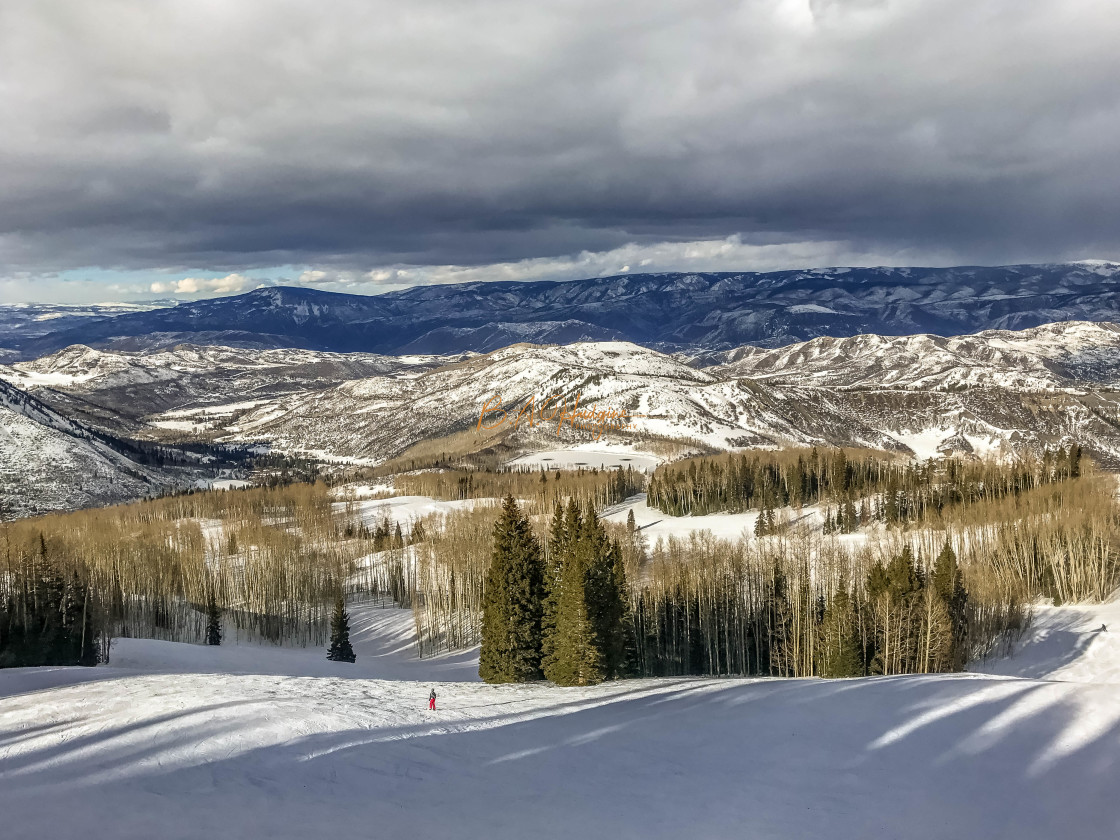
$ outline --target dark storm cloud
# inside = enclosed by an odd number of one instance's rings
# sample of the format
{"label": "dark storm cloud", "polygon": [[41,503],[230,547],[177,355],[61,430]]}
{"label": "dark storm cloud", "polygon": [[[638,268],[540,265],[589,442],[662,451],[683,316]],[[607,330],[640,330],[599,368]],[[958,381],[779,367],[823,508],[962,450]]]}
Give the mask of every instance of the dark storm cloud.
{"label": "dark storm cloud", "polygon": [[229,272],[294,263],[344,271],[398,264],[480,264],[737,235],[747,242],[844,242],[852,252],[932,254],[971,263],[1120,255],[1120,167],[1115,139],[1120,131],[1120,16],[1108,0],[777,0],[657,2],[408,2],[251,0],[199,2],[52,2],[9,0],[0,9],[0,175],[0,274],[83,266],[132,269],[175,267]]}

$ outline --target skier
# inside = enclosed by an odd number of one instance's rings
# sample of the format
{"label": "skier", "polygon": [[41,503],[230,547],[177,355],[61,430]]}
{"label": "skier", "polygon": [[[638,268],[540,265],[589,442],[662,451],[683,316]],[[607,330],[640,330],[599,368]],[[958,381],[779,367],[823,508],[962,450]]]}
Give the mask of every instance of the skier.
{"label": "skier", "polygon": [[1099,632],[1107,632],[1107,628],[1105,624],[1102,623],[1101,627]]}
{"label": "skier", "polygon": [[435,710],[436,706],[436,693],[433,687],[430,692],[429,699],[429,710]]}

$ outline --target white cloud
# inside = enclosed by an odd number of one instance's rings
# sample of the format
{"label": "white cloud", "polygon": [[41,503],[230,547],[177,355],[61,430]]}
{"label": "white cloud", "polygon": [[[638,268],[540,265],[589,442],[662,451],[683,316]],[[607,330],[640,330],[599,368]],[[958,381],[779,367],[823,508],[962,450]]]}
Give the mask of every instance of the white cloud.
{"label": "white cloud", "polygon": [[751,242],[853,242],[857,250],[951,249],[959,263],[990,263],[1115,254],[1120,244],[1120,159],[1117,155],[1120,20],[1114,0],[708,0],[491,2],[336,0],[327,16],[313,0],[148,3],[9,0],[0,7],[4,183],[0,196],[0,274],[103,268],[196,275],[297,265],[313,271],[301,281],[313,285],[402,282],[328,270],[483,264],[620,248],[633,241],[709,239],[739,232]]}
{"label": "white cloud", "polygon": [[157,294],[167,294],[190,295],[203,293],[220,294],[229,294],[242,291],[255,282],[246,276],[237,273],[233,273],[219,278],[206,278],[190,277],[168,281],[159,281],[151,283],[149,288],[150,292]]}
{"label": "white cloud", "polygon": [[497,281],[572,280],[627,273],[635,266],[643,273],[678,271],[762,271],[833,266],[921,265],[947,265],[953,263],[952,255],[927,251],[868,252],[841,241],[812,241],[772,244],[745,244],[739,234],[723,238],[680,242],[634,243],[610,250],[471,266],[449,265],[402,265],[381,267],[365,272],[310,269],[299,275],[300,284],[354,291],[380,291],[417,285]]}

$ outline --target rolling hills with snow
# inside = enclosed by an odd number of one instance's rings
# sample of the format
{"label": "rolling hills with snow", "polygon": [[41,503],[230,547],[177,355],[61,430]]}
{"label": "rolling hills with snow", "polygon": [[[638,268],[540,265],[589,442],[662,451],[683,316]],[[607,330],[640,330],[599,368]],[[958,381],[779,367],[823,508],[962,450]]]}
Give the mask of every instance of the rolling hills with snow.
{"label": "rolling hills with snow", "polygon": [[113,440],[59,413],[34,397],[0,379],[0,498],[15,516],[57,510],[69,510],[130,500],[189,482],[193,477],[189,468],[177,470],[155,467],[136,459],[123,442]]}
{"label": "rolling hills with snow", "polygon": [[1109,323],[1066,322],[1016,331],[987,331],[949,338],[926,334],[909,336],[863,335],[845,338],[819,338],[774,350],[744,346],[712,360],[722,363],[710,371],[723,376],[747,377],[772,384],[814,385],[826,387],[923,390],[948,390],[990,386],[1032,391],[1053,391],[1086,388],[1120,388],[1120,325]]}
{"label": "rolling hills with snow", "polygon": [[141,429],[141,417],[184,407],[264,400],[289,393],[322,389],[347,381],[385,375],[406,376],[453,361],[459,357],[396,356],[392,357],[369,354],[340,354],[290,349],[254,350],[228,347],[181,345],[153,352],[101,351],[77,344],[41,358],[0,368],[0,376],[21,389],[37,392],[62,411],[112,431]]}
{"label": "rolling hills with snow", "polygon": [[[1111,323],[1065,322],[1015,331],[992,331],[947,338],[930,335],[820,338],[772,350],[750,347],[700,355],[667,354],[628,342],[587,342],[561,346],[513,345],[494,352],[446,357],[339,354],[297,349],[263,350],[186,345],[150,352],[99,350],[79,345],[0,369],[10,393],[27,394],[58,417],[108,436],[127,436],[165,444],[228,444],[344,462],[379,463],[423,442],[464,434],[478,436],[480,448],[502,439],[512,453],[670,438],[716,449],[794,445],[843,445],[881,449],[922,459],[947,454],[996,457],[1078,441],[1089,455],[1110,469],[1120,465],[1120,327]],[[19,462],[39,457],[15,429],[28,421],[8,413],[8,471],[18,486],[21,475],[42,476],[43,470]],[[626,412],[627,429],[613,430],[585,418],[583,429],[560,423],[557,407]],[[547,407],[501,427],[484,441],[476,430],[514,419],[525,405],[540,409],[550,397]],[[55,484],[80,484],[82,471],[54,471]],[[118,485],[136,491],[149,477]]]}
{"label": "rolling hills with snow", "polygon": [[[628,433],[694,440],[715,448],[820,444],[871,447],[926,458],[949,452],[973,455],[1004,454],[1077,441],[1104,464],[1120,464],[1120,404],[1117,393],[1119,328],[1109,324],[1068,323],[1013,333],[986,333],[957,339],[856,337],[835,348],[823,339],[770,352],[752,351],[723,364],[698,369],[673,356],[624,342],[587,343],[556,347],[519,345],[434,368],[368,377],[264,400],[228,417],[188,408],[176,411],[173,420],[194,422],[191,432],[226,442],[264,441],[281,451],[308,451],[341,458],[384,460],[419,442],[477,428],[488,399],[514,417],[520,407],[555,396],[556,403],[630,412]],[[555,433],[559,423],[536,420],[534,448],[595,438],[594,431]],[[494,424],[503,416],[491,411],[481,421]]]}

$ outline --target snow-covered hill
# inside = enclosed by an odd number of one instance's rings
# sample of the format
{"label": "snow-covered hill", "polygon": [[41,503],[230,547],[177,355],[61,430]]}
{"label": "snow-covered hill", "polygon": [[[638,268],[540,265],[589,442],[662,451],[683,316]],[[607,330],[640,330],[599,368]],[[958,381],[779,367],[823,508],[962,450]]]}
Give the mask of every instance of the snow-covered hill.
{"label": "snow-covered hill", "polygon": [[[109,433],[157,440],[263,444],[279,452],[358,462],[382,462],[421,442],[466,433],[488,445],[475,431],[503,420],[512,421],[523,407],[553,398],[545,413],[522,417],[515,433],[510,422],[498,432],[504,441],[527,451],[602,445],[612,432],[589,423],[574,429],[553,413],[557,406],[627,413],[628,428],[614,441],[656,437],[698,442],[716,449],[794,445],[841,445],[871,447],[926,458],[948,453],[994,457],[1078,441],[1089,455],[1108,468],[1120,467],[1120,325],[1068,322],[1015,332],[993,331],[951,338],[933,336],[822,338],[776,350],[749,348],[699,358],[665,354],[627,341],[585,342],[559,346],[517,344],[483,355],[390,357],[297,350],[261,350],[184,346],[148,353],[95,350],[81,345],[0,370],[0,378],[28,389],[57,415]],[[13,475],[39,475],[36,469],[21,470],[19,459],[39,457],[21,446],[11,448]],[[81,484],[80,471],[68,479]]]}
{"label": "snow-covered hill", "polygon": [[974,670],[1003,675],[1075,682],[1120,684],[1120,599],[1103,604],[1042,605],[1035,607],[1032,623],[1009,656],[974,664]]}
{"label": "snow-covered hill", "polygon": [[1020,390],[1055,390],[1105,386],[1120,387],[1120,324],[1069,322],[1045,325],[1021,331],[989,331],[948,338],[928,334],[902,337],[863,335],[846,338],[820,338],[774,350],[746,346],[723,355],[726,363],[708,371],[723,376],[742,376],[772,383],[864,388],[949,389],[983,386],[1005,387]]}
{"label": "snow-covered hill", "polygon": [[[51,835],[131,838],[302,838],[319,835],[437,838],[727,838],[874,837],[1110,840],[1120,834],[1120,805],[1114,791],[1120,763],[1120,695],[1115,684],[968,674],[856,679],[677,679],[624,681],[578,690],[545,685],[487,686],[476,681],[477,652],[417,661],[410,646],[410,613],[355,605],[357,664],[327,663],[321,650],[281,650],[253,645],[209,647],[119,639],[109,667],[0,670],[0,804],[6,838],[25,840]],[[431,686],[438,692],[437,711],[429,712],[425,701]]]}
{"label": "snow-covered hill", "polygon": [[175,483],[177,479],[164,472],[139,464],[108,444],[83,425],[61,415],[34,397],[0,380],[0,498],[18,515],[55,510],[67,510],[134,499]]}
{"label": "snow-covered hill", "polygon": [[[1108,465],[1120,463],[1120,408],[1113,388],[1119,371],[1120,327],[1069,322],[1019,333],[988,333],[955,339],[859,337],[843,353],[823,340],[767,353],[759,352],[722,365],[698,369],[677,358],[626,342],[581,343],[562,347],[519,345],[422,372],[379,376],[262,401],[231,416],[179,411],[154,421],[229,441],[265,440],[281,451],[306,451],[338,457],[380,460],[397,454],[416,442],[477,428],[488,399],[513,414],[532,399],[537,406],[550,395],[579,406],[630,412],[631,431],[698,440],[717,448],[820,444],[866,446],[931,458],[940,452],[997,455],[1079,440],[1089,453]],[[537,432],[556,443],[555,421],[538,423]],[[566,444],[594,439],[592,430],[565,437]],[[492,411],[483,418],[484,426],[497,422],[502,415]],[[987,360],[968,368],[966,358]]]}
{"label": "snow-covered hill", "polygon": [[182,408],[258,400],[292,392],[325,388],[346,381],[380,375],[409,375],[459,358],[327,353],[294,349],[255,350],[217,346],[179,345],[169,349],[150,352],[101,351],[82,345],[75,345],[46,356],[0,368],[0,377],[23,389],[42,392],[40,397],[68,413],[113,429],[116,416],[134,429],[136,420],[147,415]]}

